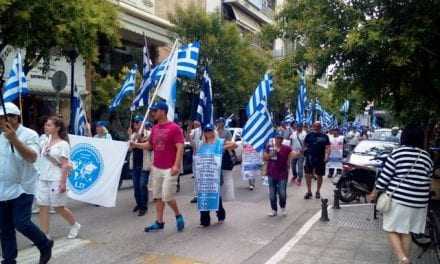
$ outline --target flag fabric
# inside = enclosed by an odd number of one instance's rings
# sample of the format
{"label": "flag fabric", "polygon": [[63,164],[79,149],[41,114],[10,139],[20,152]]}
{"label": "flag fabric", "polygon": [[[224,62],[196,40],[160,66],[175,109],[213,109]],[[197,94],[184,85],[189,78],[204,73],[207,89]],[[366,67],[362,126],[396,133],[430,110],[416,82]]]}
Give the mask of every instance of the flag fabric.
{"label": "flag fabric", "polygon": [[166,69],[164,73],[165,75],[163,81],[158,88],[157,95],[166,101],[168,108],[168,120],[174,121],[175,107],[176,96],[177,74],[177,64],[178,52],[175,51],[169,56],[167,66],[166,64],[164,68]]}
{"label": "flag fabric", "polygon": [[322,113],[321,118],[320,120],[323,127],[324,128],[328,130],[329,129],[337,128],[338,125],[335,116],[325,110],[323,110]]}
{"label": "flag fabric", "polygon": [[143,50],[143,68],[141,85],[140,86],[139,91],[133,102],[131,107],[131,111],[134,111],[140,107],[146,106],[148,103],[149,97],[149,93],[153,83],[150,77],[151,67],[151,62],[148,49],[147,41],[145,38],[145,44]]}
{"label": "flag fabric", "polygon": [[134,65],[132,69],[128,72],[126,77],[120,90],[116,96],[113,99],[111,103],[109,108],[110,112],[114,111],[122,102],[127,95],[128,94],[135,91],[136,75],[137,69],[137,65]]}
{"label": "flag fabric", "polygon": [[13,64],[11,69],[7,80],[5,84],[3,97],[6,102],[12,102],[21,96],[29,94],[28,82],[24,73],[22,65],[21,54],[17,53],[13,61]]}
{"label": "flag fabric", "polygon": [[86,115],[83,103],[79,94],[76,87],[75,86],[74,96],[72,102],[72,117],[74,121],[73,126],[73,132],[75,135],[84,136],[86,135],[87,127],[87,122]]}
{"label": "flag fabric", "polygon": [[202,126],[204,126],[208,124],[214,124],[213,111],[213,106],[212,87],[212,83],[207,70],[206,68],[204,71],[202,82],[202,89],[200,93],[198,106],[197,109],[197,116],[199,121],[201,122]]}
{"label": "flag fabric", "polygon": [[271,117],[267,109],[265,101],[263,101],[257,108],[247,121],[243,129],[242,133],[245,144],[250,144],[255,150],[259,151],[263,151],[267,142],[274,133]]}
{"label": "flag fabric", "polygon": [[195,79],[196,77],[198,62],[200,50],[200,43],[201,42],[197,41],[186,45],[181,46],[178,51],[177,68],[177,76],[180,77],[192,79]]}
{"label": "flag fabric", "polygon": [[293,115],[294,114],[290,114],[290,113],[284,117],[283,122],[293,123],[291,122],[295,121],[295,119]]}
{"label": "flag fabric", "polygon": [[303,72],[299,74],[302,76],[300,77],[299,86],[299,90],[297,100],[296,110],[295,114],[295,118],[298,123],[304,123],[306,119],[306,115],[307,99],[307,90]]}
{"label": "flag fabric", "polygon": [[266,106],[270,95],[270,92],[273,90],[272,75],[268,73],[266,73],[263,78],[260,82],[250,100],[246,110],[248,118],[249,117],[255,112],[256,112],[259,107],[259,105],[264,103]]}
{"label": "flag fabric", "polygon": [[340,112],[347,113],[349,110],[349,104],[350,106],[349,100],[346,99],[342,105],[340,109]]}

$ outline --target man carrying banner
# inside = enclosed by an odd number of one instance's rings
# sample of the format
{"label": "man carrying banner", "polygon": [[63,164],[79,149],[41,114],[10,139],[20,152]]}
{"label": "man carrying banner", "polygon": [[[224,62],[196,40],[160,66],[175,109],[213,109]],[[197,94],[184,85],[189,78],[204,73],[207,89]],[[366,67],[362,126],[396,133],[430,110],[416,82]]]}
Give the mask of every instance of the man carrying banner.
{"label": "man carrying banner", "polygon": [[151,107],[151,113],[153,118],[157,123],[153,128],[150,137],[148,141],[144,143],[139,143],[131,142],[131,147],[145,149],[153,151],[153,164],[151,174],[152,179],[153,195],[155,202],[157,214],[157,219],[155,223],[145,228],[145,232],[150,232],[164,229],[164,216],[165,202],[169,205],[175,213],[177,230],[181,232],[184,228],[184,218],[180,213],[174,195],[174,189],[176,186],[178,176],[181,170],[184,144],[184,138],[182,129],[176,124],[167,119],[168,105],[162,101],[154,103]]}
{"label": "man carrying banner", "polygon": [[235,143],[230,141],[219,138],[216,134],[212,124],[207,124],[203,129],[203,137],[204,139],[197,152],[195,162],[195,170],[197,186],[198,202],[198,208],[200,212],[200,225],[207,228],[210,224],[210,211],[217,211],[218,224],[222,224],[225,219],[226,213],[223,207],[222,200],[220,193],[220,189],[223,184],[222,176],[222,157],[226,151],[235,149],[237,147]]}
{"label": "man carrying banner", "polygon": [[40,252],[40,264],[45,264],[49,262],[52,254],[53,241],[48,239],[42,231],[31,222],[31,209],[34,197],[37,178],[38,174],[33,163],[37,160],[39,151],[39,144],[38,134],[34,131],[25,127],[20,124],[20,111],[18,107],[12,103],[5,103],[5,111],[0,108],[0,129],[2,132],[0,136],[0,232],[3,262],[6,264],[16,263],[17,253],[16,229],[34,243]]}

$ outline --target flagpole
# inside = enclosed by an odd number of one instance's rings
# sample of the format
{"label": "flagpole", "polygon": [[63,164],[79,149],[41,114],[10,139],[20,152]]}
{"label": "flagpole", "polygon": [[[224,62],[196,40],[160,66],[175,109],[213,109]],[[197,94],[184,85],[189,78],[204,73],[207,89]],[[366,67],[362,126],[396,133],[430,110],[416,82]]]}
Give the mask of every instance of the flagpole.
{"label": "flagpole", "polygon": [[[158,83],[155,88],[155,90],[152,96],[151,101],[149,101],[149,104],[145,114],[144,117],[143,121],[140,128],[138,132],[140,134],[144,128],[144,124],[146,121],[148,117],[152,104],[153,104],[158,92],[158,88],[162,83],[169,65],[170,61],[169,59],[165,65],[164,72],[160,78]],[[170,55],[174,54],[174,53],[177,48],[178,43],[178,39],[176,39],[173,45]]]}

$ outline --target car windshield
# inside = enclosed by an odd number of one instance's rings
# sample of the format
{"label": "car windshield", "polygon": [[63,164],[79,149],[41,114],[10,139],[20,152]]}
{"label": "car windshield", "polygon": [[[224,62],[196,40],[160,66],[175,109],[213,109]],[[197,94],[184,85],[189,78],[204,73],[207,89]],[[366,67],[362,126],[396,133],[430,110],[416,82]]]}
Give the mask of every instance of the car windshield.
{"label": "car windshield", "polygon": [[393,149],[397,147],[397,144],[390,142],[386,142],[366,141],[361,141],[355,148],[353,152],[356,153],[361,154],[372,155],[376,155],[379,153],[388,153],[392,151]]}
{"label": "car windshield", "polygon": [[392,135],[391,130],[378,130],[374,132],[371,138],[372,140],[393,141],[397,142],[400,141],[400,133],[395,136]]}

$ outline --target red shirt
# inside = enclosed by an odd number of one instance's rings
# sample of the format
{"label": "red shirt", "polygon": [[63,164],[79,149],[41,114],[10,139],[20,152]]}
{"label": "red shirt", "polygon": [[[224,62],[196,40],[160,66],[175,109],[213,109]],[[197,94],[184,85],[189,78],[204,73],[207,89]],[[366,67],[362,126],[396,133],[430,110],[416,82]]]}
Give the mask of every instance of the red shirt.
{"label": "red shirt", "polygon": [[152,129],[151,135],[149,140],[151,145],[152,145],[154,157],[153,164],[156,168],[163,169],[170,169],[174,164],[176,159],[176,155],[177,151],[176,144],[180,143],[184,144],[184,138],[182,129],[178,125],[173,122],[168,122],[163,124],[156,124]]}
{"label": "red shirt", "polygon": [[275,160],[269,160],[267,170],[268,176],[276,180],[281,180],[288,179],[288,166],[289,154],[290,154],[292,150],[289,146],[283,145],[282,144],[280,149],[277,153],[277,159]]}

